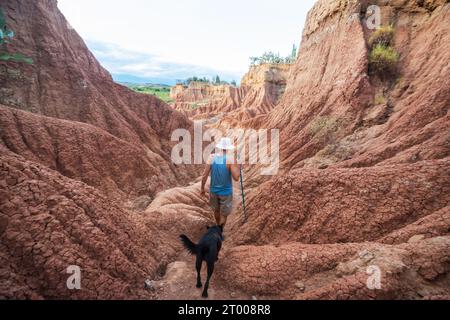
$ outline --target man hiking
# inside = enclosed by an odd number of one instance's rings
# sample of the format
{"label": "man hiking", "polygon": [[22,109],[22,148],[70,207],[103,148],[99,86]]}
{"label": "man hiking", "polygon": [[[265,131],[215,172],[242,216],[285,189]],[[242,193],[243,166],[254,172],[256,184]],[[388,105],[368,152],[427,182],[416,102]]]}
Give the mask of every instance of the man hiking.
{"label": "man hiking", "polygon": [[233,191],[232,179],[238,182],[240,178],[240,165],[234,163],[235,161],[234,153],[235,148],[229,138],[222,138],[216,146],[216,153],[212,155],[203,175],[201,187],[201,195],[206,197],[205,190],[205,186],[209,176],[211,176],[210,187],[210,205],[214,212],[217,225],[225,226],[228,216],[232,213]]}

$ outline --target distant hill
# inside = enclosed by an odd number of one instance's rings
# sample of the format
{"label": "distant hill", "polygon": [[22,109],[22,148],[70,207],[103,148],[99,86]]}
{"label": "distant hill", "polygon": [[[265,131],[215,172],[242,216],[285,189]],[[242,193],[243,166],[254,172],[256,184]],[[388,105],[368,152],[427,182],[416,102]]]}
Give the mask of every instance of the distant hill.
{"label": "distant hill", "polygon": [[167,88],[171,88],[172,86],[170,85],[158,83],[143,83],[125,82],[116,82],[118,83],[125,86],[130,87],[152,87]]}
{"label": "distant hill", "polygon": [[171,103],[173,102],[171,98],[170,99],[170,94],[171,86],[163,84],[153,84],[149,83],[143,84],[139,84],[127,82],[123,82],[119,84],[121,84],[131,89],[136,92],[140,93],[149,94],[157,97],[167,103]]}
{"label": "distant hill", "polygon": [[176,84],[176,80],[174,79],[156,78],[149,77],[149,78],[123,74],[114,74],[113,72],[112,76],[115,82],[121,83],[124,84],[136,84],[149,85],[149,84],[153,85],[157,84],[161,86],[172,86]]}

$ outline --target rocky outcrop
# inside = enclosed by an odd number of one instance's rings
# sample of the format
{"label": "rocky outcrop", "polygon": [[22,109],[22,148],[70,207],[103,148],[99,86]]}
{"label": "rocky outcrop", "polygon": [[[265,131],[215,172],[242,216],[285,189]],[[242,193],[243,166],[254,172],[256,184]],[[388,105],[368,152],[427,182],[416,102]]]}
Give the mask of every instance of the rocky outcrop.
{"label": "rocky outcrop", "polygon": [[98,128],[91,125],[56,119],[14,109],[0,106],[0,144],[17,154],[22,155],[28,159],[42,164],[70,178],[82,181],[101,190],[108,195],[125,199],[143,195],[154,197],[157,192],[177,183],[176,176],[181,177],[179,173],[177,175],[166,159],[150,150],[142,144],[133,144],[118,138]]}
{"label": "rocky outcrop", "polygon": [[[1,195],[0,210],[0,262],[0,298],[29,299],[47,298],[70,299],[116,298],[121,299],[144,298],[149,295],[143,290],[143,281],[149,277],[153,277],[176,250],[176,241],[162,240],[162,235],[158,230],[158,225],[122,208],[120,204],[111,200],[95,189],[81,182],[69,179],[41,165],[26,160],[1,147],[0,166]],[[69,290],[66,284],[68,277],[67,268],[73,265],[80,266],[83,290]]]}
{"label": "rocky outcrop", "polygon": [[[164,192],[155,199],[157,206],[152,205],[144,215],[126,210],[121,203],[82,182],[65,177],[42,165],[24,159],[0,145],[0,249],[0,299],[151,299],[152,294],[144,289],[144,281],[156,278],[164,272],[165,268],[182,251],[177,237],[182,232],[199,238],[206,224],[211,223],[206,210],[207,204],[200,196],[199,185],[193,185],[191,191],[175,189]],[[80,266],[82,290],[69,290],[66,284],[70,275],[67,271],[68,266]],[[170,206],[161,202],[169,193]],[[190,207],[190,214],[184,214],[186,207]]]}
{"label": "rocky outcrop", "polygon": [[173,107],[177,110],[194,119],[204,119],[215,116],[222,113],[230,112],[238,108],[244,92],[239,88],[229,85],[216,85],[200,82],[192,82],[187,86],[181,85],[177,85],[171,89],[171,98],[174,100]]}
{"label": "rocky outcrop", "polygon": [[[191,232],[197,228],[196,220],[185,218],[183,226],[165,225],[158,214],[127,210],[124,206],[139,196],[153,200],[158,192],[174,186],[186,184],[200,174],[195,167],[174,166],[170,158],[171,146],[170,135],[174,129],[182,128],[191,129],[192,123],[185,117],[154,97],[138,94],[114,83],[108,72],[103,69],[57,8],[57,0],[29,1],[6,0],[1,3],[9,29],[14,30],[15,36],[5,48],[12,53],[19,52],[33,59],[33,64],[10,61],[0,61],[0,295],[0,299],[129,299],[152,298],[144,288],[144,280],[157,277],[181,250],[177,237],[187,226]],[[66,286],[68,266],[80,266],[82,290],[71,290]]]}
{"label": "rocky outcrop", "polygon": [[[155,153],[163,153],[167,151],[163,141],[174,128],[190,126],[188,120],[168,107],[161,101],[152,96],[139,94],[113,82],[111,76],[98,62],[75,31],[70,26],[58,9],[56,0],[37,1],[32,3],[13,0],[1,2],[9,28],[15,31],[15,36],[8,46],[10,52],[19,52],[33,59],[33,65],[3,61],[0,66],[0,82],[1,86],[0,101],[3,105],[55,118],[87,123],[99,128],[125,141],[136,144],[143,143]],[[17,19],[19,12],[22,17],[33,17],[24,21]]]}
{"label": "rocky outcrop", "polygon": [[[313,170],[298,169],[280,177],[275,178],[264,184],[248,199],[249,223],[239,229],[232,238],[238,244],[262,244],[275,243],[279,244],[290,241],[296,241],[304,243],[331,243],[377,241],[392,232],[409,225],[450,205],[450,184],[450,159],[439,161],[426,161],[411,165],[376,166],[371,168],[357,169]],[[450,220],[442,230],[446,233],[445,227],[450,227]]]}
{"label": "rocky outcrop", "polygon": [[284,93],[291,66],[290,64],[263,64],[261,65],[251,66],[249,72],[245,74],[241,81],[241,86],[247,93],[241,103],[241,109],[249,111],[254,109],[255,113],[263,114],[269,112],[278,102]]}
{"label": "rocky outcrop", "polygon": [[[198,171],[175,167],[170,160],[171,147],[170,136],[174,129],[191,127],[191,122],[185,117],[154,97],[136,93],[113,82],[111,76],[98,62],[75,31],[70,26],[58,9],[56,0],[28,2],[9,0],[2,4],[8,27],[15,31],[15,36],[7,46],[8,51],[21,53],[33,59],[33,64],[13,62],[0,62],[0,92],[1,116],[0,143],[30,160],[37,161],[69,177],[81,180],[108,193],[132,197],[146,194],[152,196],[164,189],[188,182],[198,175]],[[20,12],[21,19],[16,18]],[[11,109],[26,111],[20,112]]]}
{"label": "rocky outcrop", "polygon": [[[393,43],[400,56],[397,75],[383,79],[369,72],[369,39],[373,31],[368,29],[366,24],[369,14],[366,1],[318,1],[309,14],[298,59],[291,72],[285,92],[279,104],[266,115],[252,119],[246,124],[254,127],[279,128],[282,167],[279,175],[267,181],[258,175],[259,166],[248,167],[247,184],[252,186],[248,201],[249,222],[245,225],[234,225],[229,237],[235,246],[228,251],[222,278],[247,293],[294,299],[437,299],[449,296],[448,237],[450,229],[448,187],[450,169],[449,116],[450,96],[447,73],[449,57],[448,22],[450,6],[446,1],[408,1],[396,2],[374,1],[381,9],[383,25],[392,24],[395,30]],[[379,267],[382,279],[381,288],[369,289],[367,267]]]}
{"label": "rocky outcrop", "polygon": [[292,65],[288,64],[263,64],[256,66],[252,66],[247,74],[241,79],[241,88],[247,92],[238,109],[228,114],[225,114],[219,124],[224,127],[238,127],[249,120],[257,118],[268,113],[277,105],[284,93],[289,75]]}
{"label": "rocky outcrop", "polygon": [[186,87],[182,85],[178,85],[172,88],[171,93],[171,98],[175,100],[174,108],[181,111],[191,118],[200,119],[209,118],[217,116],[221,117],[220,126],[232,126],[236,124],[266,113],[270,111],[277,103],[283,94],[285,88],[291,65],[283,64],[263,64],[256,66],[251,66],[249,72],[242,78],[240,87],[235,87],[228,85],[221,85],[217,86],[199,82],[192,82]]}
{"label": "rocky outcrop", "polygon": [[410,162],[447,157],[450,153],[448,146],[448,133],[450,96],[448,74],[449,53],[447,49],[449,6],[442,1],[430,1],[430,10],[414,1],[392,2],[374,2],[382,8],[382,24],[391,24],[395,27],[394,43],[401,56],[398,75],[384,83],[368,73],[368,39],[373,31],[366,28],[366,16],[367,4],[362,1],[319,1],[309,14],[298,59],[291,73],[286,91],[280,103],[268,116],[268,126],[282,129],[281,138],[281,152],[286,168],[332,166],[358,167],[389,163]]}
{"label": "rocky outcrop", "polygon": [[429,239],[416,243],[405,243],[393,246],[376,243],[367,243],[312,245],[297,243],[284,244],[280,246],[242,246],[234,248],[227,252],[227,259],[220,270],[222,277],[236,288],[263,298],[278,298],[303,300],[308,299],[340,300],[359,299],[448,299],[449,295],[448,288],[450,281],[448,274],[450,272],[448,252],[450,248],[450,236]]}
{"label": "rocky outcrop", "polygon": [[193,102],[191,103],[213,100],[219,100],[224,98],[229,97],[233,98],[238,92],[237,88],[233,86],[229,85],[213,85],[208,83],[192,81],[186,86],[179,84],[171,88],[170,98],[178,102]]}
{"label": "rocky outcrop", "polygon": [[[450,279],[449,256],[450,205],[449,190],[450,159],[435,161],[424,161],[411,165],[375,166],[371,168],[314,170],[308,169],[293,170],[288,174],[271,180],[251,192],[247,209],[249,216],[247,224],[233,225],[229,239],[233,244],[228,246],[220,270],[221,279],[237,289],[261,298],[314,299],[448,299]],[[379,277],[379,286],[373,287],[372,276],[376,272]]]}

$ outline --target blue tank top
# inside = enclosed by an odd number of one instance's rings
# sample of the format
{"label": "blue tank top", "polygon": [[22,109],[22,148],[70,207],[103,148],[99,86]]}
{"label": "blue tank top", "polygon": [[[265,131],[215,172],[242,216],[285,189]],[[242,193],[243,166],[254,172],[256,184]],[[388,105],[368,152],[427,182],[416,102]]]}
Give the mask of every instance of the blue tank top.
{"label": "blue tank top", "polygon": [[232,186],[232,178],[231,171],[227,169],[226,155],[215,155],[213,161],[211,165],[211,182],[210,189],[211,193],[221,196],[228,196],[232,195],[233,191]]}

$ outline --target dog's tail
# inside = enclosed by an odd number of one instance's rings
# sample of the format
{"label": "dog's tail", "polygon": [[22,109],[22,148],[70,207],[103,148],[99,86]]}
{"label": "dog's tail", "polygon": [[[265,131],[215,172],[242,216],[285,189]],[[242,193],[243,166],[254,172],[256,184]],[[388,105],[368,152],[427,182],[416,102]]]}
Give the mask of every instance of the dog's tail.
{"label": "dog's tail", "polygon": [[197,252],[197,245],[192,242],[186,235],[180,235],[180,240],[182,241],[183,245],[188,251],[190,254],[195,255]]}

